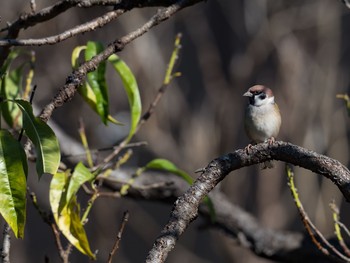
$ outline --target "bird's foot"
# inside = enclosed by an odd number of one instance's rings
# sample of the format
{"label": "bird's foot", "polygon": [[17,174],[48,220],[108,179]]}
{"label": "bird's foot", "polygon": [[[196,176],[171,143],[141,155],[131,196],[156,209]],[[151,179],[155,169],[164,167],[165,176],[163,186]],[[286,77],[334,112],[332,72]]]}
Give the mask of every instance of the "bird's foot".
{"label": "bird's foot", "polygon": [[251,147],[252,149],[252,145],[250,142],[244,149],[247,155],[251,154],[250,153]]}
{"label": "bird's foot", "polygon": [[267,142],[269,145],[270,146],[276,142],[274,141],[276,141],[274,137],[270,137],[272,138],[267,139]]}

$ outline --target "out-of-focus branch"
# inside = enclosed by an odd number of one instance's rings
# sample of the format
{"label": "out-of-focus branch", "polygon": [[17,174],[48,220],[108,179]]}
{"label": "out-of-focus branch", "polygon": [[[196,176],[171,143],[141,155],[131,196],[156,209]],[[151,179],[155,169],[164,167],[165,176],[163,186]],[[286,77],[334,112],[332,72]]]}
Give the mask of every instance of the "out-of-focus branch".
{"label": "out-of-focus branch", "polygon": [[348,0],[342,0],[343,3],[349,8],[350,8],[350,1]]}
{"label": "out-of-focus branch", "polygon": [[60,34],[43,38],[37,39],[6,39],[0,40],[0,46],[32,46],[51,45],[56,44],[67,39],[86,32],[93,31],[98,28],[102,27],[118,17],[126,11],[125,9],[116,9],[118,10],[111,11],[101,16],[83,24],[79,25]]}
{"label": "out-of-focus branch", "polygon": [[278,160],[283,161],[300,166],[322,175],[331,180],[340,189],[347,201],[350,201],[350,171],[338,161],[298,146],[288,143],[279,141],[271,145],[264,143],[253,146],[248,154],[246,150],[242,149],[233,152],[220,157],[214,160],[204,169],[202,173],[191,187],[180,197],[176,201],[168,222],[155,242],[148,255],[146,262],[163,262],[167,259],[168,254],[175,246],[177,240],[190,224],[198,215],[198,209],[199,205],[205,196],[222,180],[232,171],[247,166],[271,160]]}
{"label": "out-of-focus branch", "polygon": [[[226,196],[218,191],[213,191],[209,194],[215,210],[216,218],[214,226],[223,231],[231,237],[237,239],[240,245],[249,249],[258,256],[280,261],[297,262],[303,261],[310,262],[313,260],[319,262],[330,262],[329,258],[319,252],[308,235],[296,232],[282,231],[270,229],[259,224],[258,220],[238,206],[229,201]],[[174,175],[157,172],[153,172],[147,171],[137,178],[128,190],[126,197],[135,199],[164,202],[169,204],[173,204],[179,196],[183,195],[186,190],[190,187],[184,180]],[[102,177],[98,180],[103,180],[103,186],[114,192],[100,192],[100,196],[111,198],[120,198],[120,191],[125,182],[128,182],[134,173],[133,169],[123,169],[114,170],[109,177]],[[199,213],[211,223],[209,209],[204,205],[199,205]],[[320,155],[299,147],[291,145],[291,149],[296,148],[295,151],[300,152],[304,151],[308,153],[306,159],[315,158]],[[249,158],[256,158],[255,152],[259,150],[262,155],[267,155],[260,150],[268,145],[258,145],[253,147]],[[342,167],[340,163],[324,156],[320,156],[319,161],[326,163],[334,163]],[[74,140],[70,139],[64,132],[60,137],[60,141],[69,141],[72,145]],[[83,147],[76,147],[66,152],[75,154],[83,151]],[[340,244],[335,240],[329,240],[333,245]],[[225,156],[220,159],[226,159],[229,163],[231,157]],[[287,151],[288,144],[283,143],[286,148],[279,151]],[[297,158],[303,159],[301,154]],[[237,157],[241,151],[239,149]],[[248,158],[244,155],[243,159]],[[234,155],[237,153],[233,153],[229,155]]]}
{"label": "out-of-focus branch", "polygon": [[55,238],[55,242],[58,250],[59,255],[63,263],[68,263],[69,261],[69,256],[71,252],[72,248],[72,244],[68,243],[67,247],[63,249],[63,247],[60,236],[61,234],[54,220],[53,214],[51,213],[47,213],[41,209],[39,205],[38,204],[36,195],[34,192],[30,192],[30,196],[32,203],[34,207],[38,212],[43,221],[50,226],[52,231]]}
{"label": "out-of-focus branch", "polygon": [[3,242],[1,252],[1,262],[6,263],[10,263],[10,250],[11,244],[10,239],[11,241],[10,230],[11,232],[10,226],[6,223],[5,222],[3,233]]}
{"label": "out-of-focus branch", "polygon": [[40,115],[40,117],[44,122],[48,121],[55,109],[61,106],[66,102],[72,99],[76,92],[77,88],[81,85],[85,78],[87,73],[95,70],[101,62],[106,60],[112,54],[120,51],[128,44],[132,41],[145,33],[153,27],[168,19],[177,12],[186,7],[202,1],[203,0],[178,0],[175,4],[157,11],[157,13],[147,22],[141,27],[110,44],[105,50],[94,57],[90,60],[85,62],[78,68],[67,78],[66,83],[50,103],[46,105]]}
{"label": "out-of-focus branch", "polygon": [[[309,262],[313,261],[322,262],[332,262],[328,257],[319,252],[312,242],[309,236],[303,233],[277,230],[267,228],[260,224],[257,219],[247,212],[227,199],[225,195],[218,191],[212,191],[209,195],[215,209],[215,221],[213,226],[211,223],[211,216],[207,205],[199,205],[199,212],[203,218],[207,219],[208,227],[213,227],[222,231],[230,237],[234,238],[241,246],[250,250],[258,256],[282,262]],[[184,180],[174,175],[157,172],[151,172],[147,171],[140,175],[130,187],[126,196],[133,199],[138,199],[163,202],[171,204],[190,187]],[[129,180],[133,173],[133,170],[122,169],[113,172],[109,178],[103,178],[105,187],[118,194],[125,181]],[[107,197],[112,197],[113,192],[107,192],[111,195],[103,195]],[[333,244],[337,244],[336,240],[329,240]],[[114,196],[113,197],[120,198],[120,196]],[[119,178],[115,181],[113,178]],[[123,180],[118,182],[121,178]]]}
{"label": "out-of-focus branch", "polygon": [[123,232],[125,228],[127,221],[128,223],[129,217],[129,212],[127,211],[125,211],[123,216],[119,231],[118,232],[116,240],[113,246],[112,250],[109,255],[108,261],[106,262],[111,263],[114,255],[118,249],[119,248],[119,244],[121,240]]}
{"label": "out-of-focus branch", "polygon": [[313,242],[320,251],[327,256],[331,258],[338,259],[340,261],[349,262],[350,259],[344,254],[341,252],[327,240],[321,232],[314,224],[311,220],[306,212],[302,203],[299,198],[299,195],[294,182],[294,173],[291,167],[286,163],[286,171],[288,178],[288,184],[295,203],[300,215],[305,228]]}
{"label": "out-of-focus branch", "polygon": [[[111,17],[116,18],[112,16],[118,14],[136,8],[159,6],[164,6],[179,5],[180,9],[187,5],[191,5],[202,0],[183,1],[169,0],[148,0],[150,1],[130,0],[61,0],[53,5],[34,12],[35,6],[35,2],[31,2],[31,13],[24,13],[16,20],[12,22],[8,22],[6,27],[0,29],[0,32],[8,32],[0,41],[0,54],[0,67],[2,66],[10,51],[12,46],[17,45],[35,45],[54,44],[80,33],[91,31],[85,26],[91,25],[94,27],[98,27],[110,22]],[[87,8],[95,6],[114,6],[114,10],[118,12],[110,12],[101,17],[82,25],[76,27],[60,34],[54,36],[38,39],[17,40],[20,31],[25,29],[47,21],[54,18],[63,13],[67,10],[74,7],[82,7]]]}

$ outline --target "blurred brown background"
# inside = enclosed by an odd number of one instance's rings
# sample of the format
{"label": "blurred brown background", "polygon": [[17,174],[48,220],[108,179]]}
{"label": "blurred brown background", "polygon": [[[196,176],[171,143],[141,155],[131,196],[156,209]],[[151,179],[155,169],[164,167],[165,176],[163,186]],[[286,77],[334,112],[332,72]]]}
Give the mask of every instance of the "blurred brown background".
{"label": "blurred brown background", "polygon": [[[244,133],[242,118],[247,99],[241,96],[252,84],[265,84],[272,88],[282,114],[282,129],[278,139],[288,141],[334,158],[349,166],[349,122],[343,102],[335,97],[337,93],[349,93],[350,43],[350,10],[338,0],[283,1],[263,0],[218,1],[211,0],[187,8],[128,45],[119,55],[130,67],[137,77],[145,111],[161,85],[176,33],[183,33],[182,48],[177,69],[183,75],[174,81],[162,99],[153,116],[138,134],[136,140],[148,141],[148,147],[136,149],[129,166],[140,166],[156,157],[167,158],[194,176],[193,171],[208,164],[215,157],[248,145],[248,140]],[[105,262],[114,240],[122,213],[127,208],[130,212],[130,219],[114,262],[142,262],[168,218],[172,206],[135,200],[125,199],[98,199],[87,227],[92,249],[99,249],[99,262]],[[276,162],[275,169],[262,171],[255,167],[245,168],[230,174],[220,186],[230,200],[252,213],[263,225],[276,229],[304,231],[286,184],[284,164]],[[70,58],[73,48],[89,40],[102,41],[105,45],[142,25],[155,13],[156,8],[132,10],[116,21],[99,30],[50,46],[27,48],[36,52],[36,69],[34,82],[39,86],[34,100],[42,108],[64,83],[71,70]],[[253,255],[250,251],[238,247],[233,240],[214,230],[197,230],[201,223],[200,217],[189,227],[166,262],[270,262]],[[332,183],[303,169],[296,169],[296,179],[301,199],[310,217],[327,237],[334,233],[329,203],[333,198],[342,208],[343,222],[349,222],[349,203],[344,205],[342,195]],[[92,149],[112,146],[125,136],[127,129],[111,125],[104,127],[96,116],[77,95],[72,101],[54,112],[53,119],[72,137],[78,139],[78,117],[84,120]],[[51,262],[59,262],[50,230],[41,220],[29,201],[28,219],[25,240],[13,240],[12,251],[13,262],[44,262],[44,255],[48,255]],[[39,38],[56,34],[103,14],[106,8],[79,9],[75,8],[53,20],[26,30],[19,38]],[[128,106],[126,97],[120,82],[113,70],[109,69],[109,78],[111,113],[127,123],[128,117]],[[29,1],[12,1],[0,0],[1,28],[8,21],[14,21],[22,12],[29,11]],[[43,207],[49,208],[47,196],[49,176],[38,181],[34,173],[30,178],[30,187],[37,192]],[[74,251],[70,262],[88,262],[87,258]],[[38,10],[55,2],[36,0]]]}

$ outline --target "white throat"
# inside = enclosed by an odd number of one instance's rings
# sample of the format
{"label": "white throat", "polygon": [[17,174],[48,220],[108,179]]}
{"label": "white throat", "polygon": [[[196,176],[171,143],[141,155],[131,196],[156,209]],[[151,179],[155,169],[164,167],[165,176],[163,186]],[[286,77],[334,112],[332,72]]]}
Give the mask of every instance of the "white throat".
{"label": "white throat", "polygon": [[270,97],[266,97],[266,98],[262,100],[258,97],[254,100],[254,106],[260,107],[261,106],[270,104],[274,104],[274,96]]}

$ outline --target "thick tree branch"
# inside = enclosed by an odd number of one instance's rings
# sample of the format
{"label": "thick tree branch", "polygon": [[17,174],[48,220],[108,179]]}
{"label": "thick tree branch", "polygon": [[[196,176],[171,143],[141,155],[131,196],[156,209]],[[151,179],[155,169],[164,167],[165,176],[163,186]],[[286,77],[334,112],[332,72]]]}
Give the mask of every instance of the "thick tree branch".
{"label": "thick tree branch", "polygon": [[[223,231],[231,237],[237,239],[241,246],[245,247],[250,250],[258,256],[282,262],[312,262],[312,260],[317,260],[317,262],[330,262],[330,259],[321,253],[316,248],[307,234],[297,232],[283,231],[267,228],[261,225],[256,218],[228,200],[225,195],[217,191],[213,191],[209,194],[215,210],[216,218],[214,226]],[[186,190],[190,187],[184,180],[177,176],[164,173],[147,171],[143,173],[135,181],[130,187],[126,196],[130,198],[135,199],[164,202],[169,204],[173,204],[179,196],[183,195]],[[109,178],[102,177],[103,185],[114,192],[100,192],[101,196],[120,198],[120,193],[121,187],[127,183],[135,172],[134,169],[126,169],[124,168],[113,171]],[[60,136],[60,142],[70,141],[69,145],[77,144],[71,153],[76,154],[83,152],[83,148],[79,146],[80,144],[71,139],[64,133]],[[211,226],[210,213],[206,205],[199,205],[199,213],[208,220],[209,226]],[[316,153],[314,153],[299,147],[296,148],[309,153],[310,156]],[[335,246],[339,245],[335,239],[329,241]],[[252,152],[250,157],[255,157]]]}
{"label": "thick tree branch", "polygon": [[44,122],[48,121],[55,109],[61,106],[66,102],[72,99],[75,94],[77,89],[83,82],[87,73],[95,70],[101,62],[106,60],[112,54],[120,51],[128,44],[132,41],[145,33],[153,27],[166,20],[179,11],[184,8],[202,1],[203,0],[181,0],[168,7],[157,11],[157,13],[147,22],[141,27],[110,44],[105,50],[94,57],[90,60],[85,62],[78,68],[67,78],[66,83],[50,103],[46,105],[40,115],[40,117]]}
{"label": "thick tree branch", "polygon": [[350,201],[350,171],[343,165],[339,162],[328,157],[289,143],[279,141],[271,145],[264,143],[253,146],[248,153],[244,148],[220,157],[212,161],[204,170],[195,182],[182,196],[178,198],[171,213],[169,221],[155,242],[153,247],[149,253],[146,262],[163,262],[167,259],[168,254],[175,246],[177,240],[181,234],[185,231],[188,226],[198,215],[198,209],[199,205],[205,196],[222,180],[232,171],[247,166],[264,162],[268,160],[278,160],[283,161],[300,166],[322,175],[331,180],[340,189],[347,201]]}
{"label": "thick tree branch", "polygon": [[[314,261],[321,262],[330,262],[330,258],[324,255],[316,248],[307,234],[297,232],[283,231],[267,228],[259,223],[256,218],[238,206],[229,201],[225,195],[218,191],[212,191],[209,195],[215,209],[215,222],[213,226],[211,223],[211,216],[207,206],[202,203],[199,207],[199,212],[208,222],[208,227],[214,227],[224,232],[224,233],[238,241],[241,246],[250,250],[258,256],[282,262],[310,262]],[[174,203],[177,197],[183,194],[190,187],[184,180],[176,176],[158,172],[144,172],[130,187],[126,196],[133,199],[137,199],[164,202],[170,204]],[[134,170],[122,170],[113,171],[110,178],[104,178],[104,186],[116,193],[120,191],[121,187],[131,178]],[[332,244],[336,244],[336,240],[329,240]],[[113,193],[111,193],[105,196],[111,197]]]}

